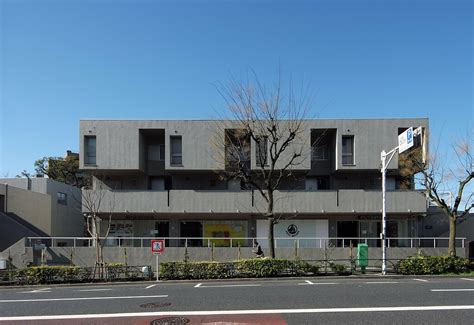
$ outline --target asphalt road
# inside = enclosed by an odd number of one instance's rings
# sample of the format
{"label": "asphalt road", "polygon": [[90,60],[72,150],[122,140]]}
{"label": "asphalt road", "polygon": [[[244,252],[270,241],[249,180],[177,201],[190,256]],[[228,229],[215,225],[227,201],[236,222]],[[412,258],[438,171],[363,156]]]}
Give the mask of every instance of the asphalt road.
{"label": "asphalt road", "polygon": [[257,280],[243,280],[176,282],[64,286],[41,286],[17,288],[0,288],[0,324],[178,324],[322,324],[403,324],[407,323],[422,324],[474,324],[474,278],[453,277],[449,278],[434,277],[404,278],[385,277],[373,278],[343,278],[321,277],[319,278]]}

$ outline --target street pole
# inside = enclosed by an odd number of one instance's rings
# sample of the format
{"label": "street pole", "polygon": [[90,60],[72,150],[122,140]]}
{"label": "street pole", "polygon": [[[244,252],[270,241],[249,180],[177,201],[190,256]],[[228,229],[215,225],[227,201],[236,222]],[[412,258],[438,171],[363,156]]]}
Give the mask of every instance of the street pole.
{"label": "street pole", "polygon": [[386,240],[385,242],[386,234],[386,157],[387,155],[384,149],[381,154],[382,168],[381,166],[382,178],[382,233],[381,237],[382,245],[382,275],[386,275]]}
{"label": "street pole", "polygon": [[[382,231],[381,235],[382,247],[382,275],[386,275],[387,264],[386,263],[386,170],[395,153],[399,150],[398,146],[386,153],[384,149],[381,153],[381,162],[382,168],[381,166],[382,180]],[[387,161],[387,156],[390,156],[388,162]]]}
{"label": "street pole", "polygon": [[156,282],[159,282],[159,255],[160,254],[156,253]]}

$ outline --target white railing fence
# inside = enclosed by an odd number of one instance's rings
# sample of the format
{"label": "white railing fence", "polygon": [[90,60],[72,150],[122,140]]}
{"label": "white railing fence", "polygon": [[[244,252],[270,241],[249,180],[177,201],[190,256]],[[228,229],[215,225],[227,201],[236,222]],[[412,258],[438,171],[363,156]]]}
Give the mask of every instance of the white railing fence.
{"label": "white railing fence", "polygon": [[[268,247],[268,237],[226,237],[222,238],[216,237],[106,237],[98,238],[104,247],[135,247],[140,248],[147,247],[151,247],[151,241],[155,239],[165,239],[165,247],[228,247],[232,248],[239,247],[253,247],[257,240],[263,248]],[[355,247],[360,243],[368,244],[371,247],[381,247],[381,239],[372,237],[355,237],[351,238],[331,237],[322,238],[310,237],[300,237],[296,238],[280,237],[275,237],[275,248],[325,248],[329,247],[340,248]],[[89,237],[25,237],[25,245],[36,249],[44,247],[92,247],[96,245],[96,239]],[[447,247],[449,238],[445,237],[394,237],[390,238],[386,238],[388,248],[393,248],[397,247],[406,248],[438,248]],[[456,242],[456,248],[465,248],[466,238],[462,237],[457,237]]]}

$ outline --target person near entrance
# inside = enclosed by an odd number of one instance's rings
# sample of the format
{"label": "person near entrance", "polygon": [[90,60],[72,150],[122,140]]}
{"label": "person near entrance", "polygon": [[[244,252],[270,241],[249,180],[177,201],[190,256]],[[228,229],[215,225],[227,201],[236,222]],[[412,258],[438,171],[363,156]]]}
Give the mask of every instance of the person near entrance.
{"label": "person near entrance", "polygon": [[256,240],[254,243],[254,250],[253,248],[252,252],[255,253],[257,258],[261,258],[265,257],[264,254],[264,253],[260,245]]}

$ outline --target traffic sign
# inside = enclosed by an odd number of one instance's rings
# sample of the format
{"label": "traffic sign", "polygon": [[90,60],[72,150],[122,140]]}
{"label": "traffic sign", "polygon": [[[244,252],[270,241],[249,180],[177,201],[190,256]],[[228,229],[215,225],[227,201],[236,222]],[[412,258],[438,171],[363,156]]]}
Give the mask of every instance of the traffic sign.
{"label": "traffic sign", "polygon": [[411,127],[398,136],[398,145],[399,153],[401,153],[407,150],[412,147],[414,143],[413,139],[413,128]]}
{"label": "traffic sign", "polygon": [[164,252],[165,245],[164,244],[164,240],[152,240],[151,243],[152,252],[155,254],[156,252],[158,255]]}

